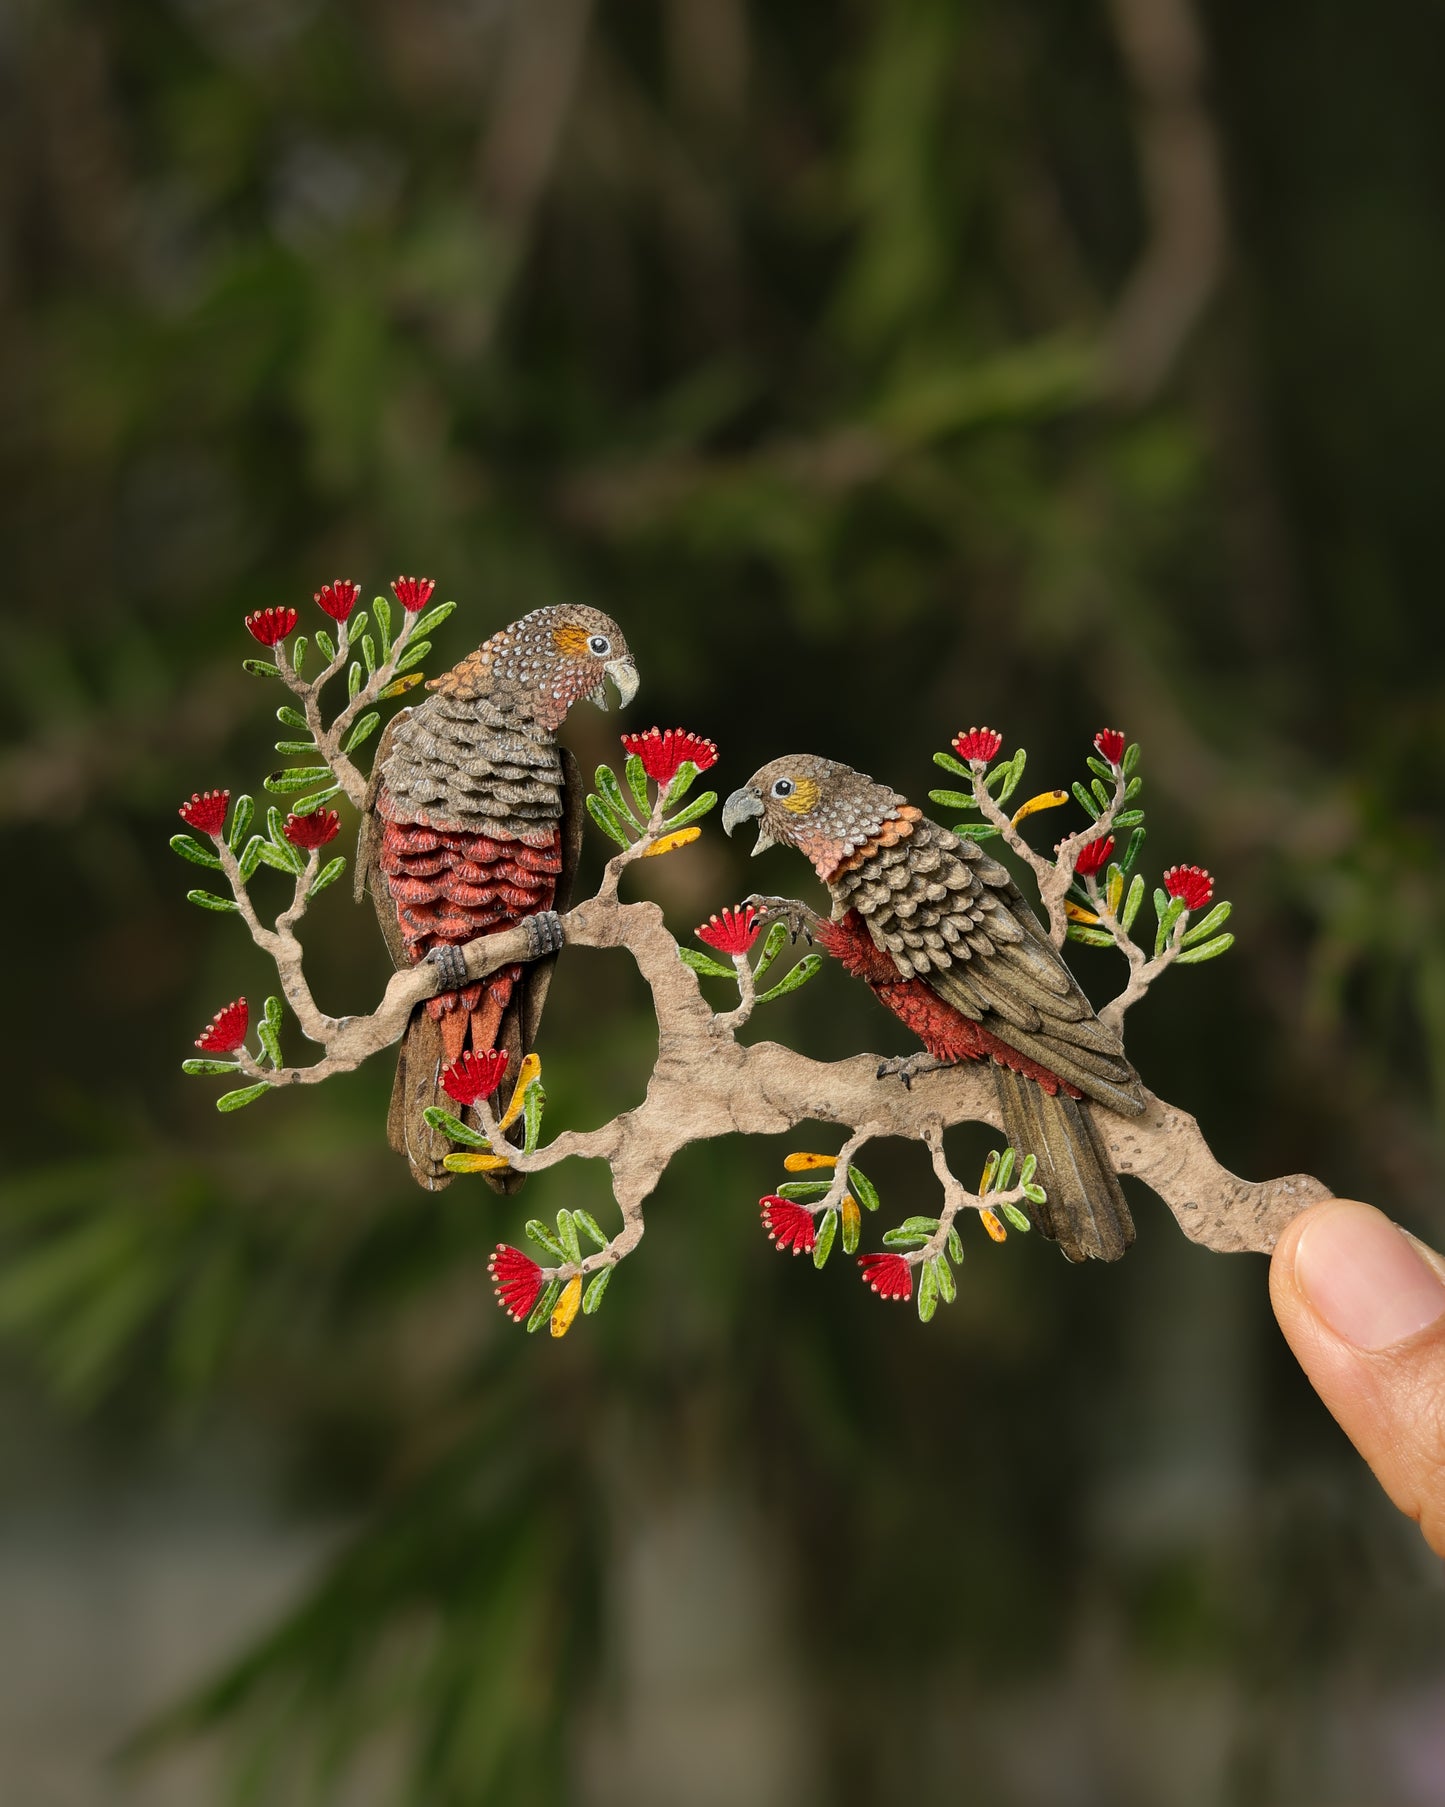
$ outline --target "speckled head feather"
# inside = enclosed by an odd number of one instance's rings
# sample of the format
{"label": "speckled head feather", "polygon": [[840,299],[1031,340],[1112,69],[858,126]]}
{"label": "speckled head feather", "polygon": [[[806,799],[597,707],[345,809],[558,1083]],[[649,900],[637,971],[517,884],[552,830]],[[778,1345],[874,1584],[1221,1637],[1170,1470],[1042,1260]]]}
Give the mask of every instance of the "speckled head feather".
{"label": "speckled head feather", "polygon": [[607,706],[604,678],[612,679],[625,706],[637,689],[637,673],[619,626],[601,611],[581,605],[555,605],[535,610],[500,630],[453,669],[430,681],[428,689],[459,703],[486,698],[513,715],[528,718],[550,733],[561,725],[573,703],[587,696],[605,710]]}
{"label": "speckled head feather", "polygon": [[919,813],[898,793],[846,765],[811,755],[794,755],[771,761],[729,798],[724,813],[725,827],[755,817],[759,823],[755,854],[776,843],[797,848],[811,861],[818,875],[826,881],[868,844],[887,834],[907,833]]}

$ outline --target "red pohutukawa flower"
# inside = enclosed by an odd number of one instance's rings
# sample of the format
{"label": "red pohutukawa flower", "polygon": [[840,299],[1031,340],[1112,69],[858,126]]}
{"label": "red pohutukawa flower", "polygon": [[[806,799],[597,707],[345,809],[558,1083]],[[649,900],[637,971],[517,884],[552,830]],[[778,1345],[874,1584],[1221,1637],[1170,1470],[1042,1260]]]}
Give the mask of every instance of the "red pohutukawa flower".
{"label": "red pohutukawa flower", "polygon": [[871,1253],[857,1258],[865,1283],[879,1296],[888,1299],[908,1299],[912,1293],[912,1269],[903,1256],[895,1253]]}
{"label": "red pohutukawa flower", "polygon": [[509,1057],[505,1051],[492,1049],[482,1052],[468,1050],[441,1073],[441,1084],[450,1097],[463,1106],[473,1105],[480,1099],[489,1098],[496,1092],[506,1072]]}
{"label": "red pohutukawa flower", "polygon": [[314,595],[314,600],[324,612],[338,622],[345,622],[353,610],[360,594],[360,586],[348,580],[336,580],[332,583],[323,585]]}
{"label": "red pohutukawa flower", "polygon": [[179,815],[188,825],[199,832],[212,836],[219,836],[224,828],[230,794],[228,790],[193,793],[191,798],[179,806]]}
{"label": "red pohutukawa flower", "polygon": [[392,590],[405,612],[416,614],[425,608],[435,588],[435,581],[429,578],[400,576],[391,583]]}
{"label": "red pohutukawa flower", "polygon": [[340,824],[337,812],[330,810],[319,810],[303,815],[289,814],[283,827],[283,836],[293,845],[304,850],[315,850],[327,844],[338,835]]}
{"label": "red pohutukawa flower", "polygon": [[295,628],[299,619],[297,610],[290,607],[267,607],[244,618],[244,624],[253,637],[264,646],[273,647],[286,638]]}
{"label": "red pohutukawa flower", "polygon": [[691,762],[700,774],[713,766],[717,758],[717,747],[712,741],[679,728],[664,731],[654,727],[646,731],[622,736],[621,743],[626,753],[637,756],[641,761],[646,775],[660,785],[670,784],[684,762]]}
{"label": "red pohutukawa flower", "polygon": [[1094,738],[1094,744],[1101,757],[1112,766],[1117,768],[1121,763],[1127,744],[1126,737],[1122,731],[1106,728],[1099,731]]}
{"label": "red pohutukawa flower", "polygon": [[966,731],[961,731],[954,739],[952,745],[958,757],[969,762],[989,763],[996,757],[1002,746],[1003,735],[992,729],[985,727],[973,727]]}
{"label": "red pohutukawa flower", "polygon": [[249,1024],[249,1010],[247,1000],[243,997],[232,1002],[216,1014],[194,1045],[209,1053],[230,1053],[241,1047],[245,1040]]}
{"label": "red pohutukawa flower", "polygon": [[816,1225],[813,1215],[801,1205],[777,1195],[767,1195],[760,1202],[760,1215],[768,1236],[780,1252],[790,1249],[795,1255],[813,1252],[817,1238]]}
{"label": "red pohutukawa flower", "polygon": [[1206,870],[1196,866],[1177,866],[1167,870],[1164,875],[1164,888],[1171,897],[1183,899],[1188,910],[1193,911],[1204,908],[1211,900],[1214,889],[1214,880]]}
{"label": "red pohutukawa flower", "polygon": [[760,932],[756,910],[750,905],[744,905],[735,910],[725,907],[720,914],[713,914],[707,923],[700,926],[694,931],[698,939],[718,951],[730,955],[744,955],[752,948]]}
{"label": "red pohutukawa flower", "polygon": [[1115,844],[1112,836],[1090,840],[1081,848],[1075,858],[1074,869],[1077,875],[1082,877],[1095,876],[1106,867],[1113,853]]}
{"label": "red pohutukawa flower", "polygon": [[488,1270],[493,1280],[495,1294],[503,1309],[514,1321],[521,1322],[528,1318],[543,1289],[544,1282],[542,1269],[524,1253],[510,1246],[498,1244],[488,1263]]}

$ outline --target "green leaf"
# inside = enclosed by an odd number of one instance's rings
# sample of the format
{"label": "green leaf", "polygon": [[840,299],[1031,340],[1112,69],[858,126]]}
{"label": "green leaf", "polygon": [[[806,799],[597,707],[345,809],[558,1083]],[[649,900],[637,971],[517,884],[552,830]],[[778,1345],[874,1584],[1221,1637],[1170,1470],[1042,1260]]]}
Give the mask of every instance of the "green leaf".
{"label": "green leaf", "polygon": [[1106,787],[1098,778],[1091,781],[1092,794],[1097,802],[1101,811],[1106,810],[1113,801],[1112,787]]}
{"label": "green leaf", "polygon": [[1037,1156],[1030,1152],[1024,1159],[1019,1171],[1019,1185],[1027,1185],[1033,1181],[1037,1166]]}
{"label": "green leaf", "polygon": [[1081,806],[1093,820],[1097,820],[1100,812],[1092,797],[1080,782],[1075,781],[1072,787],[1072,793]]}
{"label": "green leaf", "polygon": [[838,1225],[838,1212],[834,1209],[829,1209],[819,1227],[813,1253],[813,1266],[820,1271],[826,1263],[834,1243]]}
{"label": "green leaf", "polygon": [[247,1087],[229,1092],[217,1099],[216,1106],[218,1112],[227,1113],[243,1108],[256,1100],[272,1088],[265,1081]]}
{"label": "green leaf", "polygon": [[664,815],[682,800],[698,775],[698,768],[693,762],[684,760],[680,765],[662,796],[662,810]]}
{"label": "green leaf", "polygon": [[931,1265],[936,1268],[936,1277],[939,1294],[944,1303],[951,1304],[956,1301],[957,1289],[955,1278],[947,1260],[941,1257],[935,1260]]}
{"label": "green leaf", "polygon": [[938,1301],[938,1285],[934,1261],[924,1263],[920,1274],[917,1301],[918,1316],[923,1323],[929,1322],[935,1313]]}
{"label": "green leaf", "polygon": [[314,739],[301,740],[280,740],[275,743],[275,750],[283,755],[306,754],[315,753],[317,749]]}
{"label": "green leaf", "polygon": [[970,824],[953,824],[952,832],[961,838],[966,838],[976,842],[991,838],[1001,833],[1001,829],[991,824],[981,823],[976,825]]}
{"label": "green leaf", "polygon": [[631,844],[627,835],[601,798],[594,792],[586,797],[586,804],[589,812],[602,831],[621,847],[626,848]]}
{"label": "green leaf", "polygon": [[348,701],[354,701],[362,688],[363,676],[362,666],[359,662],[353,660],[349,666],[347,679]]}
{"label": "green leaf", "polygon": [[395,670],[398,675],[421,663],[431,650],[431,642],[426,639],[409,641],[404,651],[395,663]]}
{"label": "green leaf", "polygon": [[239,870],[243,882],[248,882],[254,874],[261,860],[269,854],[269,846],[263,837],[254,835],[239,858]]}
{"label": "green leaf", "polygon": [[392,642],[392,620],[390,604],[385,597],[378,596],[373,599],[372,610],[376,623],[381,649],[384,656],[389,654]]}
{"label": "green leaf", "polygon": [[330,634],[326,629],[318,628],[315,633],[315,641],[322,651],[328,664],[334,662],[337,650],[336,646]]}
{"label": "green leaf", "polygon": [[254,802],[250,795],[242,794],[236,798],[233,808],[228,840],[231,849],[234,853],[240,848],[250,827],[254,814]]}
{"label": "green leaf", "polygon": [[962,1263],[965,1257],[964,1247],[956,1225],[950,1225],[947,1241],[947,1248],[949,1256],[954,1263]]}
{"label": "green leaf", "polygon": [[270,773],[264,780],[265,789],[272,794],[288,794],[307,789],[332,778],[330,767],[324,765],[296,767]]}
{"label": "green leaf", "polygon": [[889,1250],[911,1251],[923,1247],[930,1238],[916,1232],[911,1232],[898,1228],[886,1232],[882,1238],[882,1245]]}
{"label": "green leaf", "polygon": [[579,1229],[601,1249],[607,1246],[608,1239],[594,1218],[584,1210],[574,1208],[572,1216]]}
{"label": "green leaf", "polygon": [[1113,780],[1113,772],[1111,767],[1100,758],[1090,755],[1086,762],[1091,772],[1095,774],[1098,778],[1112,784]]}
{"label": "green leaf", "polygon": [[1128,780],[1124,792],[1124,800],[1128,802],[1141,792],[1143,784],[1142,778],[1135,777]]}
{"label": "green leaf", "polygon": [[771,925],[764,940],[761,953],[754,968],[754,978],[755,982],[761,979],[773,964],[788,937],[788,928],[786,923],[779,921]]}
{"label": "green leaf", "polygon": [[679,947],[678,951],[680,960],[702,976],[723,977],[731,979],[736,977],[735,970],[731,967],[722,965],[707,955],[691,949]]}
{"label": "green leaf", "polygon": [[341,792],[342,786],[335,784],[311,796],[299,800],[292,805],[291,813],[302,816],[312,813]]}
{"label": "green leaf", "polygon": [[584,1315],[593,1315],[599,1308],[617,1264],[613,1263],[599,1269],[592,1277],[584,1293],[582,1311]]}
{"label": "green leaf", "polygon": [[352,728],[343,746],[343,751],[350,753],[363,744],[373,734],[380,723],[381,717],[379,712],[371,711],[362,716]]}
{"label": "green leaf", "polygon": [[187,900],[202,908],[219,912],[235,912],[239,909],[235,901],[221,897],[203,890],[191,890],[186,893]]}
{"label": "green leaf", "polygon": [[939,1228],[939,1220],[936,1216],[912,1215],[897,1226],[898,1230],[912,1234],[922,1234],[929,1237]]}
{"label": "green leaf", "polygon": [[756,1001],[760,1004],[771,1001],[799,988],[814,977],[823,964],[823,957],[814,952],[806,955],[793,966],[776,985],[766,992],[759,994]]}
{"label": "green leaf", "polygon": [[280,678],[281,674],[276,664],[255,658],[247,658],[242,661],[242,669],[253,675],[271,676]]}
{"label": "green leaf", "polygon": [[644,822],[650,819],[652,808],[645,769],[639,755],[629,754],[626,761],[625,772],[628,785],[636,802],[639,818]]}
{"label": "green leaf", "polygon": [[1232,904],[1226,901],[1221,901],[1196,924],[1190,926],[1182,937],[1181,945],[1187,949],[1208,938],[1222,928],[1232,912]]}
{"label": "green leaf", "polygon": [[1126,777],[1131,776],[1139,762],[1140,754],[1140,747],[1138,743],[1131,743],[1127,748],[1122,763],[1122,771]]}
{"label": "green leaf", "polygon": [[223,1061],[212,1059],[191,1058],[182,1063],[182,1073],[193,1076],[208,1076],[225,1074],[241,1070],[240,1062]]}
{"label": "green leaf", "polygon": [[791,1200],[811,1200],[823,1197],[830,1191],[833,1183],[831,1179],[787,1181],[777,1188],[776,1196]]}
{"label": "green leaf", "polygon": [[338,856],[323,867],[307,892],[306,897],[308,901],[316,896],[339,878],[346,868],[346,860],[344,856]]}
{"label": "green leaf", "polygon": [[1235,938],[1232,933],[1225,933],[1212,940],[1184,951],[1177,955],[1174,964],[1188,965],[1201,963],[1221,955],[1234,945]]}
{"label": "green leaf", "polygon": [[[376,648],[373,637],[367,633],[363,633],[360,641],[365,662],[368,678],[374,677],[377,670]],[[418,654],[419,659],[429,648],[429,643],[424,643]],[[400,661],[396,669],[400,670],[404,667]]]}
{"label": "green leaf", "polygon": [[170,837],[169,846],[179,855],[192,863],[214,870],[222,869],[222,860],[215,854],[204,847],[192,836],[182,833],[178,833]]}
{"label": "green leaf", "polygon": [[1126,933],[1131,929],[1140,909],[1145,893],[1146,887],[1143,875],[1135,873],[1123,902],[1119,917],[1120,926]]}
{"label": "green leaf", "polygon": [[[1154,953],[1156,957],[1164,951],[1174,928],[1186,907],[1182,898],[1167,899],[1162,915],[1159,918],[1159,924],[1155,942]],[[1155,907],[1158,912],[1160,898],[1167,898],[1164,892],[1155,890]]]}
{"label": "green leaf", "polygon": [[557,1236],[565,1251],[567,1261],[574,1265],[579,1265],[582,1259],[576,1226],[570,1211],[563,1209],[558,1211],[557,1222]]}
{"label": "green leaf", "polygon": [[630,823],[639,830],[647,818],[645,814],[640,822],[634,815],[625,797],[615,774],[607,764],[600,764],[595,771],[595,785],[598,792],[606,801],[620,821]]}
{"label": "green leaf", "polygon": [[1012,1182],[1012,1177],[1017,1157],[1017,1150],[1012,1146],[1004,1148],[993,1184],[995,1189],[1000,1192],[1009,1190]]}
{"label": "green leaf", "polygon": [[554,1278],[543,1290],[527,1322],[526,1329],[529,1334],[533,1334],[548,1322],[564,1285],[560,1278]]}
{"label": "green leaf", "polygon": [[489,1140],[442,1107],[432,1106],[425,1109],[424,1118],[431,1128],[466,1148],[486,1150],[491,1149]]}
{"label": "green leaf", "polygon": [[1111,933],[1103,929],[1070,921],[1066,932],[1069,940],[1093,946],[1108,947],[1115,945]]}
{"label": "green leaf", "polygon": [[929,800],[943,807],[965,809],[974,809],[978,807],[974,798],[961,792],[947,789],[938,789],[928,791]]}
{"label": "green leaf", "polygon": [[528,1087],[523,1099],[524,1117],[524,1153],[534,1153],[538,1144],[546,1098],[546,1094],[540,1080],[535,1080]]}
{"label": "green leaf", "polygon": [[1121,862],[1122,868],[1127,875],[1133,868],[1146,837],[1146,831],[1142,826],[1138,826],[1133,831],[1126,851]]}
{"label": "green leaf", "polygon": [[308,729],[309,725],[304,714],[290,705],[281,705],[276,711],[277,719],[286,725],[299,729]]}
{"label": "green leaf", "polygon": [[858,1167],[850,1164],[848,1168],[848,1179],[850,1188],[860,1205],[869,1212],[876,1212],[880,1206],[880,1198],[876,1187]]}
{"label": "green leaf", "polygon": [[1046,1202],[1046,1193],[1043,1187],[1036,1184],[1029,1184],[1023,1188],[1025,1196],[1029,1201],[1035,1204],[1042,1204]]}
{"label": "green leaf", "polygon": [[256,1026],[259,1039],[266,1054],[270,1059],[273,1068],[280,1069],[283,1064],[276,1025],[264,1017]]}
{"label": "green leaf", "polygon": [[413,637],[429,634],[439,626],[453,613],[457,606],[456,601],[448,601],[434,606],[420,615],[412,631]]}
{"label": "green leaf", "polygon": [[290,643],[290,661],[293,672],[298,676],[302,674],[306,652],[308,647],[307,635],[299,634]]}
{"label": "green leaf", "polygon": [[972,774],[969,765],[947,752],[935,752],[932,756],[934,763],[946,770],[956,775],[971,778]]}
{"label": "green leaf", "polygon": [[1114,819],[1114,827],[1120,829],[1129,829],[1136,828],[1143,822],[1145,812],[1137,809],[1127,809],[1119,812]]}
{"label": "green leaf", "polygon": [[856,1253],[861,1239],[861,1215],[856,1209],[850,1213],[845,1213],[843,1217],[843,1246],[845,1254],[852,1255]]}
{"label": "green leaf", "polygon": [[1023,776],[1027,758],[1025,749],[1020,748],[1011,760],[1000,768],[1003,778],[995,793],[997,799],[1000,804],[1007,802],[1015,791]]}
{"label": "green leaf", "polygon": [[284,1018],[284,1009],[281,998],[273,995],[266,998],[263,1010],[263,1019],[275,1029],[279,1030]]}
{"label": "green leaf", "polygon": [[558,1260],[565,1262],[568,1258],[566,1250],[551,1228],[540,1220],[532,1219],[525,1224],[525,1235]]}
{"label": "green leaf", "polygon": [[1001,1213],[1009,1224],[1017,1231],[1027,1232],[1032,1226],[1029,1218],[1016,1203],[1008,1202],[999,1206]]}
{"label": "green leaf", "polygon": [[705,815],[717,804],[717,792],[707,791],[698,796],[695,800],[673,816],[666,818],[663,831],[669,833],[688,826]]}

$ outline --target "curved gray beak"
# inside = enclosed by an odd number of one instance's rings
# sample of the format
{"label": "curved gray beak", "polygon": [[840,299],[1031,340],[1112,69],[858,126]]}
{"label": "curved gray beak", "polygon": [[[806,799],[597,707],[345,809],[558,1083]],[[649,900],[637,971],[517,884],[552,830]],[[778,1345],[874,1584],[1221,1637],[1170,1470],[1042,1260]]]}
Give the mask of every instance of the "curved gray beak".
{"label": "curved gray beak", "polygon": [[757,842],[753,850],[754,856],[775,843],[761,820],[763,813],[763,801],[756,791],[743,787],[733,792],[725,802],[721,819],[725,831],[730,837],[736,828],[747,820],[758,820],[759,825]]}
{"label": "curved gray beak", "polygon": [[617,690],[620,708],[624,708],[634,699],[639,687],[639,676],[636,668],[630,659],[617,659],[605,664],[604,671]]}

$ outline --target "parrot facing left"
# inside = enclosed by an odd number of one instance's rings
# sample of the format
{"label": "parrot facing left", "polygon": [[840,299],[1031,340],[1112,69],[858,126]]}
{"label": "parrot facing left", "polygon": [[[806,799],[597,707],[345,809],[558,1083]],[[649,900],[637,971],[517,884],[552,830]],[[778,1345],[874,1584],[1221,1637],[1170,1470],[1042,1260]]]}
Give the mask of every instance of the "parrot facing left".
{"label": "parrot facing left", "polygon": [[1035,1210],[1041,1228],[1071,1259],[1120,1257],[1135,1237],[1132,1219],[1093,1116],[1094,1104],[1131,1117],[1145,1110],[1145,1092],[1116,1035],[1102,1024],[1007,870],[972,842],[931,821],[899,794],[845,765],[807,755],[774,760],[728,798],[721,820],[728,834],[747,819],[759,822],[756,852],[778,842],[807,855],[833,898],[829,920],[788,899],[754,898],[763,913],[809,935],[873,992],[923,1043],[927,1054],[881,1066],[909,1081],[914,1073],[975,1058],[992,1061],[1006,1135],[1023,1154],[1034,1153],[1047,1202]]}
{"label": "parrot facing left", "polygon": [[[560,938],[556,912],[568,906],[582,834],[584,788],[574,758],[554,738],[574,703],[586,697],[606,709],[605,679],[611,680],[624,707],[639,688],[637,670],[619,627],[592,607],[562,605],[537,609],[499,631],[451,670],[428,682],[432,697],[392,719],[380,743],[368,788],[357,857],[357,894],[370,889],[386,942],[398,969],[430,959],[454,982],[416,1009],[402,1039],[388,1122],[388,1141],[406,1157],[418,1185],[434,1192],[450,1182],[443,1161],[452,1144],[424,1120],[428,1106],[459,1109],[440,1087],[440,1073],[467,1050],[505,1049],[514,1075],[534,1041]],[[467,984],[458,949],[476,937],[531,921],[536,958]],[[484,1176],[499,1192],[516,1190],[522,1176],[504,1171]]]}

